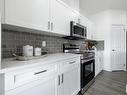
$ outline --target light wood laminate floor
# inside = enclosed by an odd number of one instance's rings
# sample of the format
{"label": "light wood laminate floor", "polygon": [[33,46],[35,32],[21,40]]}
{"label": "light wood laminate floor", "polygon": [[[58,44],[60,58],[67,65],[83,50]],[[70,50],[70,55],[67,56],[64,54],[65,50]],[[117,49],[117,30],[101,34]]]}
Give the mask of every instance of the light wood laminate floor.
{"label": "light wood laminate floor", "polygon": [[95,83],[88,89],[84,95],[127,95],[126,92],[127,76],[127,72],[109,72],[103,71],[103,72],[99,74],[95,80]]}

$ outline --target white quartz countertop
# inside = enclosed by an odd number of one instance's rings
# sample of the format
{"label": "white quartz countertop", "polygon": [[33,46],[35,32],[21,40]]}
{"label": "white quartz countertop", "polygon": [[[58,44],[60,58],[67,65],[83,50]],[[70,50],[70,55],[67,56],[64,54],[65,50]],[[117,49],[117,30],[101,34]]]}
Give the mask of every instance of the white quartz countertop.
{"label": "white quartz countertop", "polygon": [[0,73],[4,73],[9,72],[13,70],[17,70],[26,68],[31,67],[42,65],[51,64],[56,62],[59,61],[66,59],[68,59],[76,57],[80,57],[81,55],[80,54],[76,54],[64,53],[59,53],[55,54],[46,54],[48,55],[42,58],[36,59],[25,61],[19,61],[12,58],[10,59],[3,59],[2,61]]}

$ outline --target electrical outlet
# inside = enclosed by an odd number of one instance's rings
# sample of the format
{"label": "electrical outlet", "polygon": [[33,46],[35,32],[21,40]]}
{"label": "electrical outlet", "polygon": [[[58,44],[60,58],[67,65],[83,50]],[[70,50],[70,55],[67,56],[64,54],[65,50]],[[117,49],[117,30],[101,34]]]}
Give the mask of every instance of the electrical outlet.
{"label": "electrical outlet", "polygon": [[46,47],[46,41],[42,41],[42,47]]}

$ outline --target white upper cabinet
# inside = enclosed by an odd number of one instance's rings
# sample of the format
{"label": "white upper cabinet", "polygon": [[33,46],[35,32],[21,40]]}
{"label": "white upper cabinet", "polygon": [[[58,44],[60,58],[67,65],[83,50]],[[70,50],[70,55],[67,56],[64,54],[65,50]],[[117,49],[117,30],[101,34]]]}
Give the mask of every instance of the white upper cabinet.
{"label": "white upper cabinet", "polygon": [[[40,30],[41,33],[47,32],[50,33],[61,34],[59,35],[69,36],[70,34],[70,21],[74,21],[78,23],[82,24],[87,27],[88,27],[88,33],[91,34],[90,31],[90,26],[91,26],[88,19],[84,17],[83,18],[81,17],[80,19],[79,8],[79,0],[2,0],[2,5],[5,5],[3,6],[2,7],[3,10],[2,15],[2,23],[4,24],[16,26],[27,28],[31,29]],[[15,29],[14,26],[13,29]],[[36,31],[35,32],[36,34]]]}
{"label": "white upper cabinet", "polygon": [[126,10],[110,10],[109,13],[110,11],[110,16],[111,24],[121,24],[126,25],[127,23],[127,14]]}
{"label": "white upper cabinet", "polygon": [[79,0],[74,0],[73,6],[74,10],[79,11]]}
{"label": "white upper cabinet", "polygon": [[80,14],[79,19],[79,23],[87,28],[87,39],[93,39],[93,28],[92,30],[93,26],[93,22],[89,20],[89,19],[84,16]]}
{"label": "white upper cabinet", "polygon": [[24,0],[5,0],[4,4],[2,5],[6,5],[2,8],[4,9],[3,18],[3,24],[7,24],[11,25],[18,26],[26,28],[34,29],[42,31],[43,34],[43,31],[48,32],[54,33],[62,35],[69,35],[70,33],[70,21],[72,17],[72,9],[63,2],[58,2],[58,0]]}
{"label": "white upper cabinet", "polygon": [[79,11],[79,0],[59,0],[57,1],[62,1],[72,8],[74,10]]}
{"label": "white upper cabinet", "polygon": [[71,11],[72,16],[71,20],[77,22],[75,23],[80,23],[79,13],[75,11]]}
{"label": "white upper cabinet", "polygon": [[68,35],[70,34],[70,25],[71,15],[71,11],[68,6],[67,6],[63,3],[61,3],[56,0],[51,0],[51,32],[59,34]]}
{"label": "white upper cabinet", "polygon": [[4,13],[5,11],[4,19],[4,23],[7,24],[19,26],[33,29],[41,30],[45,31],[49,31],[48,26],[49,26],[48,24],[50,17],[50,0],[5,0],[5,6]]}
{"label": "white upper cabinet", "polygon": [[89,23],[87,27],[87,39],[89,39],[94,40],[93,29],[93,24],[90,20]]}

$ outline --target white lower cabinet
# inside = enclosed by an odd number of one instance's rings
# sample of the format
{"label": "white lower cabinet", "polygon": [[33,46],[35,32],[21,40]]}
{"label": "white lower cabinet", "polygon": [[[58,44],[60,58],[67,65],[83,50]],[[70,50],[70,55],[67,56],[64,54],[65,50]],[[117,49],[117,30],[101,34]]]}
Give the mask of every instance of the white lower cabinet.
{"label": "white lower cabinet", "polygon": [[56,89],[56,79],[53,77],[49,77],[51,78],[43,78],[39,80],[34,81],[28,84],[26,84],[13,90],[6,92],[5,95],[57,95],[56,92],[57,94]]}
{"label": "white lower cabinet", "polygon": [[80,86],[79,81],[80,81],[79,78],[80,77],[79,74],[79,68],[75,68],[72,70],[68,70],[68,71],[64,73],[64,77],[63,80],[65,80],[63,84],[62,83],[63,89],[63,95],[77,95],[77,94],[79,90],[79,84]]}
{"label": "white lower cabinet", "polygon": [[4,95],[4,75],[2,74],[0,74],[0,95]]}
{"label": "white lower cabinet", "polygon": [[46,95],[57,95],[57,71],[58,67],[57,69],[57,64],[53,64],[51,65],[39,66],[22,70],[10,72],[5,74],[5,95],[43,95],[41,94]]}
{"label": "white lower cabinet", "polygon": [[59,74],[60,77],[59,82],[60,80],[59,85],[58,90],[59,88],[58,93],[59,91],[58,95],[77,95],[77,94],[80,90],[80,60],[79,62],[80,58],[76,59],[74,59],[63,63],[62,65],[61,63],[60,70],[60,76]]}
{"label": "white lower cabinet", "polygon": [[95,76],[97,76],[103,69],[103,51],[99,51],[95,52]]}
{"label": "white lower cabinet", "polygon": [[5,88],[4,86],[5,95],[77,95],[77,94],[80,90],[80,57],[74,57],[76,58],[61,60],[63,61],[59,61],[54,64],[47,65],[43,66],[39,66],[31,68],[26,68],[28,69],[21,70],[5,73]]}

